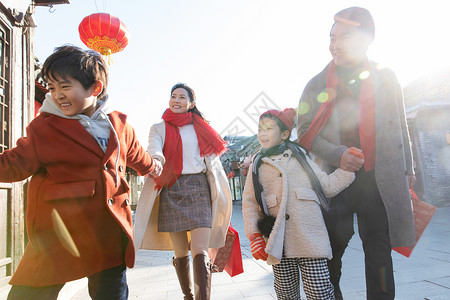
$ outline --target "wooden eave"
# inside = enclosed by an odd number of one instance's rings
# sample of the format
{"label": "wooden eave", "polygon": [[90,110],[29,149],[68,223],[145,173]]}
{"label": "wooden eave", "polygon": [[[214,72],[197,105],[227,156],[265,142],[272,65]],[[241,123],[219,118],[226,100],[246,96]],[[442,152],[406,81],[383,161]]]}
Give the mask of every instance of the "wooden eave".
{"label": "wooden eave", "polygon": [[62,4],[70,4],[70,0],[34,0],[34,4],[37,6],[46,6]]}

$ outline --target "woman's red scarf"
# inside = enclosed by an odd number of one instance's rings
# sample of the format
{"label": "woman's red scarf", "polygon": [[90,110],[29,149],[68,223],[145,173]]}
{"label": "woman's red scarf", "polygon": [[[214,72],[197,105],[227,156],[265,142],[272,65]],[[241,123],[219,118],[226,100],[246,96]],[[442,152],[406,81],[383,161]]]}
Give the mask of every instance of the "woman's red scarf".
{"label": "woman's red scarf", "polygon": [[165,140],[163,148],[163,153],[165,157],[165,162],[162,173],[156,180],[155,178],[156,184],[155,189],[160,189],[165,186],[171,187],[177,180],[181,174],[183,167],[183,153],[182,142],[178,127],[193,123],[200,149],[200,154],[202,157],[214,154],[219,155],[223,153],[226,149],[226,143],[214,129],[197,114],[190,112],[178,114],[173,112],[168,108],[163,115],[162,118],[165,122]]}
{"label": "woman's red scarf", "polygon": [[[375,116],[374,93],[373,82],[370,75],[370,62],[366,60],[363,67],[364,72],[369,72],[369,77],[361,81],[359,100],[359,130],[361,149],[365,157],[364,168],[367,171],[374,169],[375,165]],[[334,60],[330,64],[327,77],[326,91],[329,97],[329,99],[321,105],[311,124],[304,134],[299,139],[299,143],[307,149],[310,150],[313,142],[315,138],[320,132],[327,122],[334,108],[338,85],[338,78],[336,73]]]}

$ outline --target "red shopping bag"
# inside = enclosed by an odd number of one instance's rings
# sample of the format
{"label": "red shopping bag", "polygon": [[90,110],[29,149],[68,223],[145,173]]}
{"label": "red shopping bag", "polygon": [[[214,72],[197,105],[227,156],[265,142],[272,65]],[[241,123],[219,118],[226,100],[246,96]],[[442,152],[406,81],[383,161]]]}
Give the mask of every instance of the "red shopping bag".
{"label": "red shopping bag", "polygon": [[225,267],[225,271],[232,277],[237,275],[243,273],[243,266],[242,257],[239,238],[238,232],[230,225],[229,230],[231,230],[236,235],[233,245],[228,261]]}
{"label": "red shopping bag", "polygon": [[232,277],[239,274],[243,272],[241,251],[238,232],[230,225],[228,228],[226,238],[225,245],[220,248],[209,248],[209,255],[210,259],[218,268],[219,272],[222,272],[224,270]]}
{"label": "red shopping bag", "polygon": [[414,216],[415,230],[415,242],[412,246],[398,247],[394,247],[393,250],[407,257],[409,257],[428,224],[436,211],[436,207],[433,206],[419,199],[412,188],[410,186],[410,191],[411,197]]}
{"label": "red shopping bag", "polygon": [[229,228],[232,228],[231,225],[228,228],[226,236],[225,244],[223,247],[219,248],[210,248],[209,251],[209,257],[212,263],[216,265],[218,267],[218,271],[221,272],[223,271],[230,257],[231,252],[233,248],[234,242],[236,238],[236,234]]}

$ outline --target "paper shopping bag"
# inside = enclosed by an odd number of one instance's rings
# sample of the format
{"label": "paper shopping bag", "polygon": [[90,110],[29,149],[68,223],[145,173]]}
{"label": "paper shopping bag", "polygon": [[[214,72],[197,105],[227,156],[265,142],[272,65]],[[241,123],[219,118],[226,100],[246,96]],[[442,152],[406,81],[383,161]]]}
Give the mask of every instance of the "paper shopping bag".
{"label": "paper shopping bag", "polygon": [[225,267],[225,271],[232,277],[237,275],[243,273],[243,266],[242,257],[239,238],[238,232],[232,227],[230,225],[229,230],[230,230],[235,234],[235,238],[233,244],[233,245],[230,256],[227,263]]}
{"label": "paper shopping bag", "polygon": [[407,257],[411,255],[412,251],[420,238],[431,219],[434,214],[437,208],[419,199],[412,188],[411,186],[410,188],[411,197],[414,216],[415,230],[415,242],[413,245],[404,247],[394,247],[393,250]]}
{"label": "paper shopping bag", "polygon": [[221,272],[224,270],[232,277],[239,274],[243,272],[242,259],[239,237],[238,233],[231,225],[228,227],[225,244],[222,248],[209,248],[209,255],[211,262],[215,264],[218,268],[218,271]]}
{"label": "paper shopping bag", "polygon": [[231,252],[232,251],[234,242],[236,238],[236,234],[232,231],[230,230],[231,226],[232,225],[230,225],[227,231],[226,237],[225,244],[223,247],[219,248],[210,248],[209,251],[209,257],[212,263],[216,265],[218,268],[220,273],[223,271],[229,259]]}

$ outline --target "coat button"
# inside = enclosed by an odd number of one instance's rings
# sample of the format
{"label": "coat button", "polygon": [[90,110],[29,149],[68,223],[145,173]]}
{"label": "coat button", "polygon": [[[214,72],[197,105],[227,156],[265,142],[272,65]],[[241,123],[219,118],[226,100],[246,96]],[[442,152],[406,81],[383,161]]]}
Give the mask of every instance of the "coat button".
{"label": "coat button", "polygon": [[121,172],[123,171],[123,167],[121,164],[118,169],[120,173]]}
{"label": "coat button", "polygon": [[111,207],[114,203],[114,200],[115,199],[111,198],[108,200],[108,203]]}
{"label": "coat button", "polygon": [[289,220],[290,217],[289,214],[286,214],[285,217],[286,220]]}
{"label": "coat button", "polygon": [[104,166],[104,170],[108,170],[107,164],[105,162]]}
{"label": "coat button", "polygon": [[290,155],[288,153],[284,153],[283,155],[284,157],[288,157]]}

